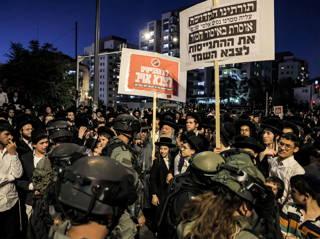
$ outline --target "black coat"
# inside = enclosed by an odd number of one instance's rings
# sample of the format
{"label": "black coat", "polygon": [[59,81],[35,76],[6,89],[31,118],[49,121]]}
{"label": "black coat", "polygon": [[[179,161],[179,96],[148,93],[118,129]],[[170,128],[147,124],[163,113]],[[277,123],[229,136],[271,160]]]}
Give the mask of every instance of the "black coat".
{"label": "black coat", "polygon": [[25,154],[33,151],[32,150],[28,145],[28,144],[24,143],[26,142],[20,138],[17,142],[17,152],[20,158]]}
{"label": "black coat", "polygon": [[16,182],[20,197],[23,203],[30,205],[32,205],[33,197],[33,191],[29,191],[29,185],[32,181],[32,177],[34,169],[34,161],[33,152],[31,151],[21,156],[20,159],[23,169],[23,176],[16,180]]}
{"label": "black coat", "polygon": [[150,189],[151,195],[155,194],[158,196],[160,203],[163,203],[166,197],[168,190],[169,185],[166,181],[168,173],[171,172],[170,168],[172,168],[173,162],[173,160],[169,158],[169,170],[167,167],[162,157],[160,157],[155,159],[151,168],[150,173]]}

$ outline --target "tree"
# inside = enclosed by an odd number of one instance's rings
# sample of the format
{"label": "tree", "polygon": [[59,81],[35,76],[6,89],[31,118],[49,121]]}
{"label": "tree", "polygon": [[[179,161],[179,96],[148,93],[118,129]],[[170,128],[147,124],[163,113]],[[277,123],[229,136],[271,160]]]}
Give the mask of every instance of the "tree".
{"label": "tree", "polygon": [[0,75],[4,78],[8,79],[8,87],[18,88],[33,104],[41,104],[48,103],[52,105],[63,105],[70,104],[74,98],[75,84],[75,77],[69,74],[70,70],[74,70],[75,68],[74,60],[70,57],[60,52],[49,43],[44,43],[42,46],[38,41],[32,40],[26,49],[21,43],[12,43],[8,54],[7,55],[9,61],[0,68]]}

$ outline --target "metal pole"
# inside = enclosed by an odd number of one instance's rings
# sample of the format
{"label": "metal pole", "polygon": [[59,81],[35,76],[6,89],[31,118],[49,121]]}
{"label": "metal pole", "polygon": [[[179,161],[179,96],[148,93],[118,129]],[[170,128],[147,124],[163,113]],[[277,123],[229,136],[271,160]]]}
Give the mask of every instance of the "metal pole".
{"label": "metal pole", "polygon": [[78,22],[75,22],[75,58],[77,58],[78,54]]}
{"label": "metal pole", "polygon": [[78,109],[79,103],[79,96],[80,98],[79,91],[79,67],[80,61],[79,63],[79,58],[80,57],[76,56],[76,92],[77,90],[76,99],[76,106]]}
{"label": "metal pole", "polygon": [[78,107],[79,103],[79,67],[78,50],[78,24],[79,23],[75,22],[75,51],[76,67],[76,107]]}
{"label": "metal pole", "polygon": [[98,105],[99,95],[99,55],[100,31],[100,0],[96,0],[96,17],[95,28],[95,32],[94,59],[94,83],[93,98],[93,102],[96,106]]}

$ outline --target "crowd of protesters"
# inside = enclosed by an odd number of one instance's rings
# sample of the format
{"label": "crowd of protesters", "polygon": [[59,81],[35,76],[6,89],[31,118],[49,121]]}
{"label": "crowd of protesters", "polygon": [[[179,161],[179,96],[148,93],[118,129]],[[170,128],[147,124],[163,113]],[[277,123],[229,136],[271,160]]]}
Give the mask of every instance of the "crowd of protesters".
{"label": "crowd of protesters", "polygon": [[[64,221],[67,210],[57,209],[56,200],[65,202],[52,184],[57,184],[62,171],[83,156],[98,157],[109,157],[134,170],[135,182],[139,203],[133,203],[138,207],[133,214],[130,205],[111,229],[119,229],[117,233],[112,233],[113,238],[137,238],[146,227],[155,238],[294,238],[320,238],[320,111],[313,111],[294,113],[287,111],[282,119],[273,115],[266,117],[261,113],[229,111],[221,114],[221,145],[217,149],[215,141],[215,121],[214,112],[207,110],[199,111],[187,108],[182,111],[159,109],[157,113],[155,142],[156,150],[156,157],[152,159],[152,109],[103,108],[94,110],[87,106],[82,106],[66,109],[59,107],[55,109],[47,105],[37,108],[8,101],[0,89],[3,99],[0,116],[0,238],[50,238],[57,238],[51,229]],[[267,222],[273,219],[271,228],[261,230],[254,227],[246,229],[238,218],[243,216],[247,222],[254,219],[255,212]],[[68,227],[65,233],[70,229],[68,236],[62,238],[106,238],[105,233],[102,237],[88,236],[76,237],[75,232]],[[190,183],[186,190],[190,195],[179,199],[180,188],[188,181]],[[255,182],[245,186],[238,179],[246,174]],[[176,212],[174,224],[167,219],[166,213]],[[69,206],[77,205],[77,201],[72,201]],[[96,206],[89,204],[90,211]],[[241,171],[243,175],[233,176]],[[172,197],[178,202],[173,204]],[[262,200],[260,195],[266,195]],[[130,215],[124,219],[124,214]],[[273,231],[271,236],[266,235]],[[250,195],[245,194],[246,189]],[[81,211],[81,205],[77,209]],[[244,167],[240,166],[244,162]]]}

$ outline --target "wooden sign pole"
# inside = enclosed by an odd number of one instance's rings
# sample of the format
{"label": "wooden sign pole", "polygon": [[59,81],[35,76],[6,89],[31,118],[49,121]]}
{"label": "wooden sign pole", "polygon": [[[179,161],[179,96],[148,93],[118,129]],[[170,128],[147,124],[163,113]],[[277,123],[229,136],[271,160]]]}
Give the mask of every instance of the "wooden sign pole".
{"label": "wooden sign pole", "polygon": [[215,136],[216,148],[219,149],[221,148],[220,131],[220,86],[219,65],[219,61],[214,61],[214,73],[215,91],[215,133],[216,131]]}
{"label": "wooden sign pole", "polygon": [[152,127],[152,160],[156,159],[155,158],[155,149],[156,127],[156,117],[157,101],[157,94],[158,93],[154,92],[153,99],[153,110]]}
{"label": "wooden sign pole", "polygon": [[[219,149],[221,148],[220,131],[220,84],[219,65],[219,61],[215,60],[217,61],[214,61],[214,74],[215,92],[215,134],[215,138],[216,148]],[[219,4],[219,0],[212,0],[214,8],[215,6],[216,8]]]}

